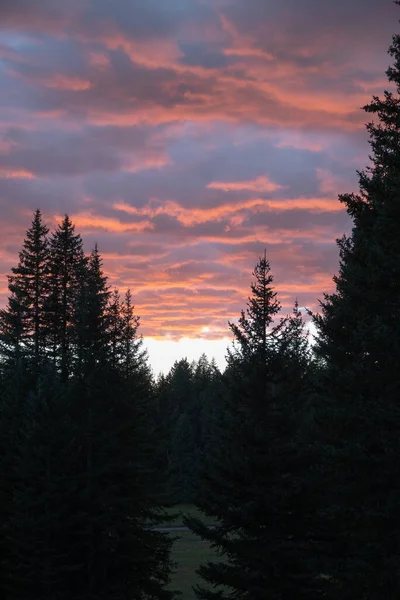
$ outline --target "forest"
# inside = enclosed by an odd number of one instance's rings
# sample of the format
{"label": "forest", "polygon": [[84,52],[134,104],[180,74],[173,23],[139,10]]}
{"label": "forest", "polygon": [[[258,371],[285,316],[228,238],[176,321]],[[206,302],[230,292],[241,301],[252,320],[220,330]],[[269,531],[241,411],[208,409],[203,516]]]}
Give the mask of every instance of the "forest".
{"label": "forest", "polygon": [[395,35],[388,51],[393,60],[386,77],[395,90],[373,98],[363,109],[372,119],[367,125],[371,148],[371,164],[359,173],[359,192],[338,196],[352,220],[352,233],[338,240],[339,270],[333,278],[335,289],[320,300],[320,311],[310,315],[318,332],[314,345],[308,340],[304,315],[296,302],[290,315],[283,314],[267,253],[255,260],[248,301],[236,320],[228,324],[234,343],[227,349],[227,367],[223,373],[205,355],[191,364],[185,358],[176,362],[168,374],[154,378],[144,349],[133,290],[122,295],[110,286],[98,246],[86,256],[81,238],[68,214],[51,233],[40,210],[36,210],[8,279],[8,300],[0,315],[0,597],[5,600],[164,600],[180,597],[170,582],[176,565],[171,557],[174,539],[165,528],[174,521],[174,510],[182,504],[195,504],[199,513],[185,517],[185,526],[214,550],[216,557],[199,565],[195,595],[202,600],[397,600],[400,596],[400,373],[400,35]]}

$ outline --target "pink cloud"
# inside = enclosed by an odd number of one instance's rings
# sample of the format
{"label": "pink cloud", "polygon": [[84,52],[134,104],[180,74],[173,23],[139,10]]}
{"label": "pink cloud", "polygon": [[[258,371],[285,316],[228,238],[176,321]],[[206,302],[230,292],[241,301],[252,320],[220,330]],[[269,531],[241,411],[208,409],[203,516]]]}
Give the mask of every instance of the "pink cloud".
{"label": "pink cloud", "polygon": [[[195,0],[182,3],[147,1],[130,6],[123,0],[70,0],[14,0],[0,5],[0,45],[2,104],[0,110],[0,205],[3,219],[0,253],[0,296],[5,303],[5,275],[17,260],[17,253],[34,209],[40,206],[53,229],[63,212],[69,212],[89,251],[97,240],[110,281],[123,291],[131,286],[145,335],[179,337],[222,337],[228,334],[227,319],[237,317],[248,296],[251,271],[260,253],[267,248],[278,291],[287,311],[298,294],[307,305],[317,307],[317,298],[331,288],[338,260],[335,241],[350,225],[336,195],[356,185],[355,168],[362,168],[369,152],[362,131],[366,117],[358,108],[386,85],[382,74],[393,21],[380,0],[325,3],[312,0],[280,2],[276,0]],[[355,4],[362,9],[355,20],[351,14]]]}
{"label": "pink cloud", "polygon": [[43,79],[43,85],[47,87],[63,90],[76,91],[85,91],[91,89],[92,83],[86,79],[81,78],[77,77],[60,74],[56,74],[52,77]]}
{"label": "pink cloud", "polygon": [[[71,215],[71,219],[78,229],[82,231],[83,233],[93,231],[99,231],[103,230],[115,233],[134,232],[140,232],[153,229],[151,221],[126,222],[122,222],[117,219],[100,215],[90,211],[85,212],[79,212]],[[62,218],[58,216],[56,218],[59,222]]]}
{"label": "pink cloud", "polygon": [[283,188],[283,186],[273,182],[267,176],[260,176],[252,180],[246,181],[233,181],[227,182],[215,181],[210,183],[205,187],[212,189],[219,189],[227,192],[232,191],[245,191],[268,192],[272,192]]}
{"label": "pink cloud", "polygon": [[0,178],[11,179],[35,179],[36,175],[32,172],[24,169],[12,169],[0,168]]}

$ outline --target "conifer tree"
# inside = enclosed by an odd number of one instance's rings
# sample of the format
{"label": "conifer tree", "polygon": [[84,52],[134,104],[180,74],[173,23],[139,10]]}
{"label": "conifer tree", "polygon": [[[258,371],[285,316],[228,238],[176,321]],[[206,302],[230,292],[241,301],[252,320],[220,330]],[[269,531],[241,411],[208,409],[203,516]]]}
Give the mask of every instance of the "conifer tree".
{"label": "conifer tree", "polygon": [[123,324],[122,319],[122,310],[119,289],[114,289],[110,296],[108,310],[109,335],[110,341],[110,361],[111,367],[115,370],[117,370],[119,366],[121,358],[121,345]]}
{"label": "conifer tree", "polygon": [[80,485],[75,477],[76,456],[78,449],[76,442],[76,434],[70,411],[71,396],[61,382],[52,365],[48,365],[39,376],[35,391],[31,390],[19,397],[13,396],[20,406],[19,423],[13,422],[12,453],[7,460],[12,463],[13,485],[6,525],[7,554],[5,559],[6,583],[6,600],[51,600],[55,598],[66,599],[71,597],[70,590],[80,568],[74,549],[76,538],[71,534],[79,529],[79,515],[75,512],[76,488]]}
{"label": "conifer tree", "polygon": [[[63,328],[63,321],[55,319],[57,346],[49,362],[49,342],[40,346],[40,369],[31,369],[28,361],[16,360],[16,367],[2,369],[0,381],[0,466],[3,474],[0,494],[0,592],[5,600],[119,600],[124,597],[142,600],[167,600],[174,597],[174,592],[167,590],[172,566],[170,556],[172,540],[167,534],[156,530],[157,525],[168,520],[160,503],[159,474],[154,468],[158,451],[157,431],[155,427],[151,372],[137,332],[139,317],[135,316],[130,291],[114,315],[119,313],[118,362],[113,359],[112,305],[118,294],[110,302],[110,294],[100,255],[96,247],[87,261],[81,259],[79,240],[66,218],[61,227],[68,238],[75,239],[83,274],[75,308],[67,316],[67,329]],[[63,297],[61,272],[52,263],[49,278],[60,285],[52,299],[47,288],[40,309],[51,308]],[[34,349],[34,327],[29,328],[21,346]],[[67,287],[66,296],[72,305],[74,269],[70,262],[71,287]],[[56,312],[46,321],[39,321],[44,332],[49,332],[49,322]],[[67,336],[64,348],[66,359],[63,364],[63,334]]]}
{"label": "conifer tree", "polygon": [[49,284],[50,290],[46,309],[47,333],[49,353],[60,372],[63,380],[68,379],[73,369],[73,357],[76,340],[74,325],[76,310],[79,294],[83,284],[86,263],[81,236],[75,233],[75,228],[67,214],[50,238],[49,249],[50,254],[49,267]]}
{"label": "conifer tree", "polygon": [[31,226],[27,231],[19,257],[19,262],[17,266],[12,268],[12,274],[8,276],[8,285],[10,293],[7,309],[1,311],[0,325],[1,345],[2,353],[5,359],[9,358],[15,364],[23,358],[28,359],[36,371],[45,353],[45,315],[44,306],[48,293],[48,263],[49,253],[47,236],[48,232],[47,226],[43,223],[41,211],[37,209],[34,214]]}
{"label": "conifer tree", "polygon": [[247,311],[242,311],[239,322],[230,324],[234,337],[234,347],[228,352],[228,366],[224,377],[225,386],[211,454],[208,458],[198,494],[198,506],[205,515],[214,520],[216,526],[208,526],[200,519],[188,518],[187,522],[194,532],[210,542],[221,556],[221,560],[202,565],[198,571],[205,583],[214,587],[199,586],[196,590],[197,597],[205,599],[232,598],[258,600],[320,597],[322,583],[317,579],[313,557],[312,542],[307,535],[312,510],[306,484],[307,470],[301,435],[303,411],[307,390],[308,350],[301,315],[297,307],[292,317],[274,322],[281,307],[272,285],[273,281],[268,260],[265,255],[256,266]]}
{"label": "conifer tree", "polygon": [[107,363],[109,335],[109,324],[108,305],[111,293],[102,269],[102,260],[96,244],[89,257],[87,266],[84,270],[84,277],[77,300],[77,307],[74,326],[76,331],[76,338],[77,372],[78,376],[83,376],[87,373],[92,373],[97,365]]}
{"label": "conifer tree", "polygon": [[218,402],[221,375],[215,364],[208,361],[207,357],[203,354],[197,362],[188,363],[187,359],[176,361],[167,376],[161,376],[156,385],[156,410],[157,420],[163,433],[164,445],[162,463],[164,471],[169,473],[169,488],[171,497],[175,499],[175,503],[191,503],[196,495],[199,473],[209,446],[214,412],[218,410]]}
{"label": "conifer tree", "polygon": [[142,338],[138,336],[138,330],[140,319],[135,313],[135,308],[132,302],[132,296],[129,288],[125,295],[121,310],[122,322],[121,351],[121,365],[123,374],[125,378],[131,377],[134,373],[143,368],[147,371],[146,353],[143,349],[143,342]]}
{"label": "conifer tree", "polygon": [[169,428],[168,456],[169,460],[168,468],[170,475],[173,496],[176,503],[189,503],[193,497],[193,487],[196,469],[196,450],[193,425],[190,415],[194,402],[193,369],[186,358],[175,362],[167,377],[167,393],[164,397],[164,412]]}
{"label": "conifer tree", "polygon": [[17,458],[19,449],[20,433],[24,419],[24,411],[26,396],[35,385],[35,375],[24,366],[22,362],[4,370],[0,385],[0,471],[2,475],[0,490],[0,597],[7,600],[12,581],[10,574],[10,524],[13,511],[13,502],[17,481]]}
{"label": "conifer tree", "polygon": [[331,555],[327,561],[326,571],[338,582],[341,598],[396,599],[400,593],[398,540],[400,535],[398,508],[400,496],[399,478],[400,386],[398,367],[400,352],[400,113],[400,35],[395,35],[389,51],[394,63],[386,72],[392,89],[384,92],[382,97],[375,96],[363,109],[376,119],[367,125],[372,153],[370,166],[359,174],[359,193],[338,196],[354,223],[351,235],[338,241],[340,256],[339,274],[333,278],[337,290],[326,295],[321,305],[321,314],[315,317],[318,333],[317,353],[323,364],[320,407],[321,437],[325,442],[323,473],[328,484],[325,502],[325,517],[329,524]]}
{"label": "conifer tree", "polygon": [[118,371],[123,379],[129,380],[133,374],[136,376],[140,373],[150,380],[151,378],[150,370],[147,363],[147,355],[146,351],[143,347],[143,338],[137,334],[140,323],[140,318],[135,312],[135,308],[132,301],[132,295],[129,288],[121,302],[120,292],[116,289],[111,293],[107,312],[109,343],[111,351],[109,355],[112,368]]}
{"label": "conifer tree", "polygon": [[100,254],[96,247],[89,260],[88,271],[78,306],[77,319],[79,371],[73,383],[74,413],[78,429],[78,445],[80,450],[78,478],[82,483],[77,502],[82,519],[80,541],[75,546],[75,553],[83,567],[80,572],[80,591],[74,592],[74,598],[112,600],[127,597],[149,600],[173,598],[174,594],[166,589],[172,565],[170,560],[171,540],[166,534],[152,529],[166,519],[159,500],[160,494],[154,465],[158,451],[157,436],[152,418],[153,406],[151,373],[142,348],[142,340],[137,334],[139,319],[135,314],[130,291],[121,304],[118,292],[110,295],[107,279],[103,274]]}

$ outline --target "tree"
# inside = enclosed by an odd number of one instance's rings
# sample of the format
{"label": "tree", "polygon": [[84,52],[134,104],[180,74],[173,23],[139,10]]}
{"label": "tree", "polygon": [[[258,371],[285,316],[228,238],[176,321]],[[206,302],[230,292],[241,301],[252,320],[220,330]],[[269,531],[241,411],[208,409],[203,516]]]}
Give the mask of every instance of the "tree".
{"label": "tree", "polygon": [[20,407],[18,422],[12,420],[13,429],[8,450],[8,461],[13,473],[12,489],[5,529],[5,538],[7,542],[7,553],[4,561],[6,577],[6,600],[28,599],[47,600],[70,598],[71,582],[75,580],[80,566],[74,551],[76,540],[72,534],[78,530],[79,516],[75,511],[76,491],[79,483],[75,476],[76,456],[79,449],[76,444],[76,430],[71,418],[71,398],[68,388],[62,385],[51,364],[39,376],[36,388],[14,398]]}
{"label": "tree", "polygon": [[19,449],[19,437],[24,417],[24,409],[26,396],[35,384],[35,376],[24,367],[20,362],[11,369],[6,369],[0,382],[0,470],[2,474],[2,480],[0,488],[0,597],[8,599],[9,589],[13,584],[10,574],[10,567],[9,563],[10,551],[9,535],[11,517],[13,513],[13,502],[17,481],[17,457]]}
{"label": "tree", "polygon": [[273,289],[269,263],[265,255],[256,266],[247,311],[242,311],[238,324],[230,323],[235,344],[228,354],[228,365],[225,375],[225,390],[217,424],[213,455],[207,459],[197,506],[205,515],[214,519],[215,526],[206,525],[201,519],[188,518],[187,522],[194,532],[210,542],[223,559],[202,565],[198,571],[205,583],[213,585],[213,590],[201,586],[196,589],[197,597],[211,600],[234,597],[249,600],[308,598],[320,597],[321,583],[317,578],[308,531],[312,507],[307,485],[308,469],[306,455],[301,438],[307,383],[309,351],[303,328],[303,321],[297,305],[293,316],[273,322],[281,307]]}
{"label": "tree", "polygon": [[397,507],[400,499],[399,475],[400,385],[398,370],[400,350],[400,226],[400,35],[395,35],[389,51],[394,63],[386,72],[394,91],[385,91],[382,98],[375,96],[363,109],[377,118],[367,125],[372,153],[370,166],[359,174],[359,193],[338,196],[354,223],[351,235],[338,241],[340,256],[339,274],[333,278],[337,289],[321,301],[321,314],[314,317],[319,334],[316,351],[325,368],[321,385],[321,403],[319,415],[327,460],[323,464],[326,479],[329,483],[324,513],[329,517],[332,554],[330,573],[339,582],[341,598],[394,599],[400,595],[400,582],[398,569],[400,524]]}
{"label": "tree", "polygon": [[17,266],[12,268],[12,274],[8,276],[8,285],[10,293],[7,309],[1,311],[0,326],[3,356],[14,364],[18,363],[22,358],[28,359],[36,371],[45,353],[45,329],[44,325],[45,317],[44,305],[48,294],[48,263],[49,253],[47,236],[48,232],[47,226],[43,223],[41,211],[36,209],[31,226],[27,231],[19,257],[19,262]]}
{"label": "tree", "polygon": [[146,352],[142,349],[143,343],[142,338],[137,335],[140,319],[135,313],[135,308],[132,302],[132,296],[129,288],[125,295],[121,310],[122,324],[121,349],[121,366],[124,377],[128,378],[133,375],[137,371],[139,367],[145,367],[147,370],[146,363],[147,357]]}
{"label": "tree", "polygon": [[121,359],[121,348],[123,329],[122,308],[121,303],[120,294],[118,289],[114,289],[110,296],[108,311],[110,346],[110,362],[113,369],[117,370],[119,367]]}
{"label": "tree", "polygon": [[166,442],[164,450],[167,457],[167,470],[169,473],[171,494],[176,503],[191,503],[193,496],[193,488],[196,477],[197,463],[196,443],[194,431],[193,414],[195,401],[194,393],[193,369],[186,358],[175,362],[167,376],[162,387],[159,387],[158,402],[159,400],[160,418],[165,423],[166,433]]}
{"label": "tree", "polygon": [[154,530],[156,525],[167,519],[161,506],[157,475],[154,465],[158,451],[158,443],[153,420],[153,405],[151,373],[137,333],[139,317],[135,316],[130,291],[126,294],[124,302],[120,304],[118,291],[110,296],[107,279],[103,273],[101,257],[96,246],[89,259],[87,276],[78,303],[77,320],[79,369],[73,381],[73,407],[74,421],[77,425],[77,444],[80,450],[76,476],[81,484],[76,500],[76,509],[81,516],[81,522],[73,550],[81,567],[76,586],[71,592],[77,600],[99,599],[116,600],[127,596],[143,600],[170,599],[175,593],[166,589],[172,566],[170,555],[172,541],[167,534]]}
{"label": "tree", "polygon": [[74,346],[76,342],[74,324],[77,304],[80,291],[84,282],[85,269],[87,261],[84,254],[81,236],[75,233],[75,228],[67,214],[50,238],[49,249],[49,284],[50,290],[46,310],[47,335],[49,347],[49,353],[60,372],[64,381],[72,374]]}
{"label": "tree", "polygon": [[172,567],[170,556],[172,541],[167,534],[153,529],[166,520],[159,502],[158,483],[153,467],[158,441],[155,435],[151,417],[151,399],[148,395],[146,383],[141,377],[128,381],[106,364],[100,364],[92,374],[83,381],[77,382],[73,389],[76,422],[78,426],[77,445],[80,449],[77,478],[81,485],[75,500],[75,510],[81,517],[74,532],[74,556],[81,566],[74,588],[69,591],[78,600],[96,599],[115,600],[125,597],[147,600],[169,599],[174,597],[172,591],[166,589]]}
{"label": "tree", "polygon": [[110,294],[107,278],[102,271],[102,260],[96,244],[90,255],[77,300],[77,308],[75,316],[77,367],[77,375],[83,376],[94,371],[97,365],[107,363],[109,335],[109,325],[108,306]]}
{"label": "tree", "polygon": [[222,390],[222,376],[213,358],[210,362],[203,353],[197,362],[193,366],[193,376],[194,398],[193,406],[191,413],[196,452],[196,458],[195,463],[197,467],[195,475],[194,490],[194,494],[198,494],[196,489],[201,483],[200,474],[204,468],[208,454],[212,451],[211,447],[213,438],[213,425],[219,410]]}
{"label": "tree", "polygon": [[[168,521],[160,501],[159,474],[154,467],[159,451],[154,415],[153,383],[141,339],[137,334],[139,319],[135,314],[130,292],[117,307],[118,292],[111,299],[107,279],[103,272],[101,257],[96,247],[87,261],[82,258],[79,241],[66,217],[58,231],[77,244],[60,246],[72,252],[62,268],[57,262],[55,249],[50,261],[51,269],[39,271],[54,287],[43,287],[44,299],[40,299],[39,358],[31,369],[31,360],[17,360],[13,368],[4,368],[0,374],[0,465],[2,473],[0,496],[0,591],[7,600],[36,600],[74,598],[78,600],[118,600],[129,597],[139,600],[170,600],[176,593],[167,589],[172,565],[170,556],[172,540],[169,535],[156,529],[157,524]],[[34,309],[30,330],[23,320],[22,351],[35,349]],[[75,265],[83,271],[75,308],[71,304],[75,293]],[[118,317],[117,361],[113,352],[113,315]],[[27,273],[23,269],[17,291],[29,289],[22,276]],[[47,336],[52,318],[56,328],[53,338]],[[47,307],[50,313],[47,321],[41,318]],[[56,341],[50,354],[50,339]],[[74,263],[72,255],[80,258]]]}

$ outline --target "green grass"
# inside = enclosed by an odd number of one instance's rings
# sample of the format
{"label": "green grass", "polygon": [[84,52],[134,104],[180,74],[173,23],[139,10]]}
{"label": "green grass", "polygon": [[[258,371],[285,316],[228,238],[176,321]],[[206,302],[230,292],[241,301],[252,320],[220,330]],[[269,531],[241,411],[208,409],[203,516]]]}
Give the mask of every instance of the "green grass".
{"label": "green grass", "polygon": [[208,543],[204,542],[190,531],[184,531],[179,533],[179,539],[176,540],[173,547],[172,556],[173,561],[177,564],[176,571],[173,575],[170,587],[174,589],[182,592],[181,600],[195,600],[195,595],[193,591],[192,586],[202,581],[196,573],[196,569],[200,564],[217,558],[216,554],[210,548]]}
{"label": "green grass", "polygon": [[[181,600],[195,600],[195,595],[191,587],[198,583],[204,583],[196,573],[196,570],[200,564],[213,560],[218,560],[217,554],[212,550],[207,542],[204,542],[190,531],[180,531],[178,532],[171,532],[171,536],[179,538],[174,543],[172,553],[172,560],[177,564],[176,571],[173,575],[170,588],[182,592]],[[173,522],[168,524],[170,526],[180,526],[184,525],[182,515],[199,516],[209,524],[213,524],[212,520],[205,518],[193,505],[180,505],[169,510],[170,514],[178,513],[178,517]]]}

